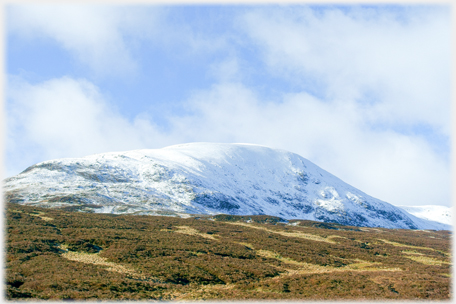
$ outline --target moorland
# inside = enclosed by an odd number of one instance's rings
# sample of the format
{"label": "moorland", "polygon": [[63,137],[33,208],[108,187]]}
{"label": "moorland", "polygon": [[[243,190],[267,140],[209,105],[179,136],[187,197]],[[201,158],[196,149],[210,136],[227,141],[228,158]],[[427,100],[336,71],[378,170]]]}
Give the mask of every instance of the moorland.
{"label": "moorland", "polygon": [[222,300],[363,300],[406,299],[447,300],[451,298],[451,231],[444,231],[368,228],[301,220],[284,221],[279,218],[265,215],[249,216],[215,215],[195,216],[187,218],[141,215],[120,215],[74,212],[59,208],[50,209],[7,203],[5,207],[5,270],[6,298],[10,300],[42,299],[61,300],[69,299],[78,300]]}

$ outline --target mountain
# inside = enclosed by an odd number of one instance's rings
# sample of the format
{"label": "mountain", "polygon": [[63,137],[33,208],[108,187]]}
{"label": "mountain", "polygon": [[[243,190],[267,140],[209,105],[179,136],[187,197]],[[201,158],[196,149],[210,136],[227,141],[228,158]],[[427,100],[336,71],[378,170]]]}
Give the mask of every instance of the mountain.
{"label": "mountain", "polygon": [[409,213],[415,216],[420,218],[450,225],[453,225],[452,214],[452,207],[449,207],[437,205],[427,205],[423,206],[396,206],[403,209]]}
{"label": "mountain", "polygon": [[7,200],[16,203],[48,207],[62,207],[80,211],[106,213],[126,213],[187,216],[191,214],[217,214],[254,215],[263,214],[277,216],[287,219],[303,219],[357,226],[416,229],[451,229],[448,225],[418,218],[397,207],[374,198],[351,186],[297,154],[256,145],[237,144],[192,143],[172,146],[160,149],[149,149],[98,154],[80,158],[57,159],[39,163],[28,168],[21,173],[5,180],[4,187]]}

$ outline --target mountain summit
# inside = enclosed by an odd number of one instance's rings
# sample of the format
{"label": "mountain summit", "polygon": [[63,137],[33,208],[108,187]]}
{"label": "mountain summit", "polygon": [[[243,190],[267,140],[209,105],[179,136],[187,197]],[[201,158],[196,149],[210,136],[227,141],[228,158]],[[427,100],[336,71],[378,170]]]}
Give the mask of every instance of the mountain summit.
{"label": "mountain summit", "polygon": [[290,219],[304,219],[358,226],[394,228],[429,229],[451,229],[447,225],[418,218],[392,205],[374,198],[351,186],[297,154],[256,145],[243,144],[192,143],[172,146],[160,149],[148,149],[98,154],[80,158],[57,159],[39,163],[28,168],[21,173],[5,180],[4,189],[7,198],[10,202],[48,207],[63,207],[87,212],[165,215],[214,214],[220,213],[242,215],[265,214]]}

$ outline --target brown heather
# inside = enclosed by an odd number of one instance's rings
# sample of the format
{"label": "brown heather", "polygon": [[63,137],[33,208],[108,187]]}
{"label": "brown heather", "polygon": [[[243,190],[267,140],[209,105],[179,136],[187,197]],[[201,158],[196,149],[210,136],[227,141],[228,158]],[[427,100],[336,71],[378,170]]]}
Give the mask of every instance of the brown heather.
{"label": "brown heather", "polygon": [[6,298],[10,300],[41,299],[59,300],[63,299],[86,300],[221,300],[383,300],[387,299],[406,300],[451,300],[451,233],[447,231],[426,231],[354,227],[300,220],[288,225],[271,216],[238,216],[224,215],[183,218],[156,216],[94,214],[17,205],[8,203],[6,213]]}

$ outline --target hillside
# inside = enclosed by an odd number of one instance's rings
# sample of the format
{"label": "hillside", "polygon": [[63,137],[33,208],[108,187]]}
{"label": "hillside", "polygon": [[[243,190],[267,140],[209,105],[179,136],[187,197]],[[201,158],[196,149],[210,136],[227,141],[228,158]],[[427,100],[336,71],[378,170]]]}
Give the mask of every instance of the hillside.
{"label": "hillside", "polygon": [[31,166],[19,174],[5,180],[4,187],[7,200],[15,203],[47,207],[60,207],[88,212],[122,214],[121,213],[187,216],[191,214],[271,215],[289,219],[303,219],[349,225],[371,227],[425,229],[450,229],[447,225],[418,218],[392,205],[372,197],[353,187],[299,155],[289,152],[256,145],[237,144],[191,143],[159,149],[105,153],[79,158],[58,159],[47,161]]}
{"label": "hillside", "polygon": [[444,206],[436,205],[427,205],[423,206],[396,206],[403,209],[409,213],[415,216],[423,219],[437,222],[442,223],[449,225],[453,225],[452,214],[453,208]]}
{"label": "hillside", "polygon": [[260,300],[265,299],[286,300],[346,300],[417,299],[434,300],[450,298],[451,258],[450,232],[354,227],[303,220],[286,221],[276,217],[266,216],[204,215],[188,218],[136,215],[121,215],[71,212],[55,209],[8,204],[6,211],[6,268],[7,299],[12,300],[38,299],[95,300],[193,300],[197,299],[218,300]]}

